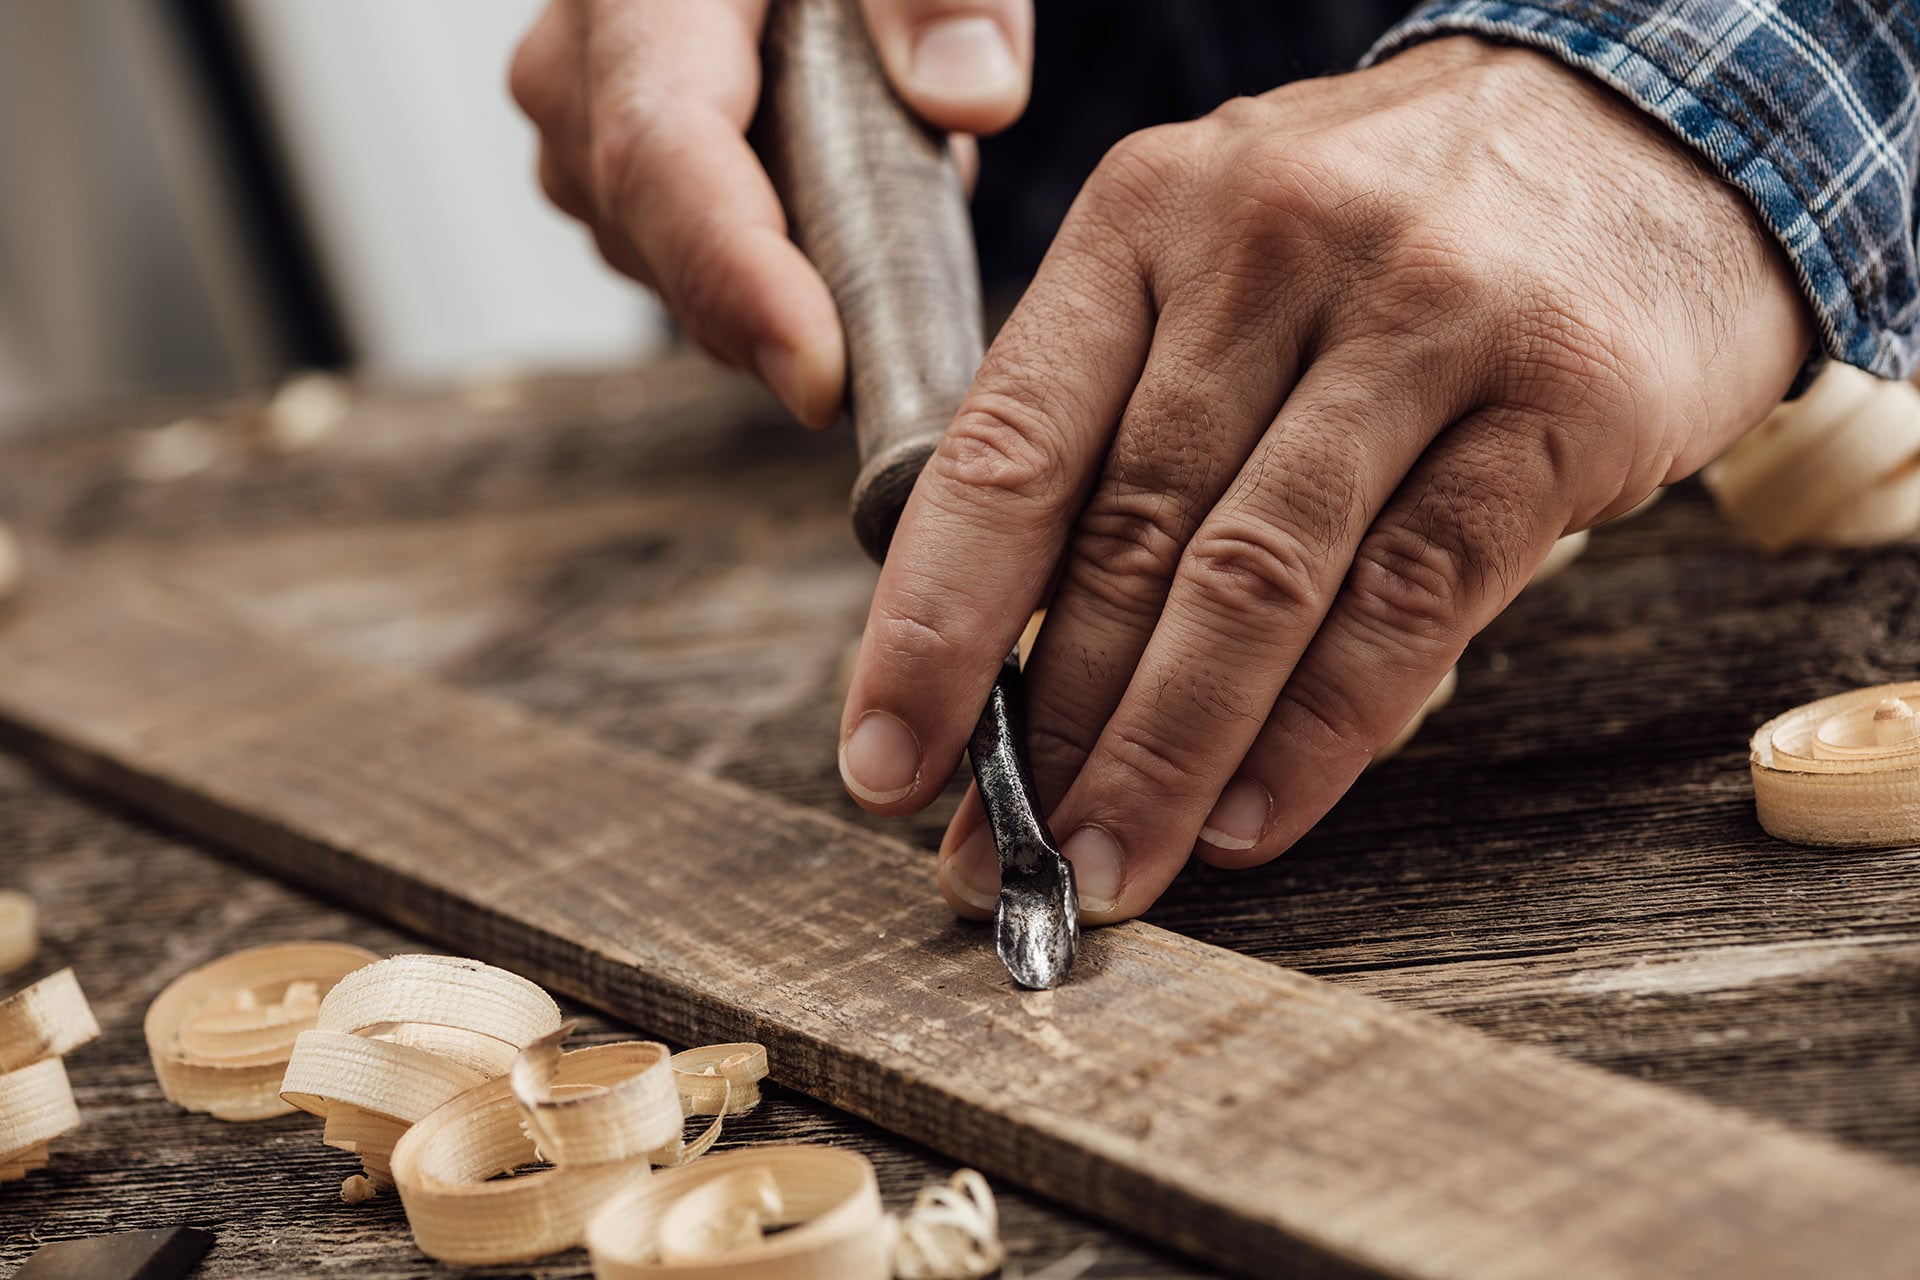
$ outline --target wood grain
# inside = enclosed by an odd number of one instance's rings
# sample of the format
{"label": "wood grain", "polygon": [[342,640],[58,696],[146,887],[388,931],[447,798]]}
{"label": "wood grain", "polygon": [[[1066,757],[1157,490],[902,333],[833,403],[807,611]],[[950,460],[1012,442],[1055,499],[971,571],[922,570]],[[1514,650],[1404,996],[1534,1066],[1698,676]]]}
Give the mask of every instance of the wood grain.
{"label": "wood grain", "polygon": [[909,847],[638,752],[622,751],[487,700],[372,667],[312,656],[191,615],[76,591],[26,603],[0,636],[0,719],[50,763],[297,880],[537,978],[675,1040],[763,1039],[787,1084],[1073,1205],[1246,1274],[1445,1276],[1906,1276],[1920,1241],[1920,1178],[1876,1159],[1483,1036],[1141,924],[1090,937],[1076,981],[1055,993],[1014,993],[979,930],[955,925],[931,899],[929,860]]}
{"label": "wood grain", "polygon": [[[591,1275],[584,1249],[519,1266],[477,1269],[439,1265],[416,1251],[396,1197],[347,1206],[337,1196],[340,1179],[359,1168],[356,1157],[321,1145],[319,1121],[301,1114],[244,1126],[185,1112],[164,1100],[141,1033],[143,1011],[170,979],[201,963],[241,948],[306,937],[333,938],[384,952],[431,950],[423,940],[305,895],[248,868],[99,807],[13,758],[0,756],[0,882],[30,891],[44,911],[48,931],[34,972],[73,966],[103,1027],[103,1037],[67,1060],[84,1122],[57,1145],[52,1165],[0,1193],[0,1275],[7,1275],[42,1243],[128,1229],[193,1224],[214,1231],[218,1241],[193,1280],[243,1280],[263,1276],[351,1275],[358,1280],[454,1280],[479,1277],[585,1280]],[[719,1149],[752,1142],[818,1142],[860,1151],[874,1161],[887,1204],[903,1208],[921,1186],[950,1177],[954,1163],[784,1088],[772,1088],[752,1115],[730,1119]],[[1092,1280],[1197,1280],[1214,1274],[1151,1250],[1000,1183],[1002,1233],[1014,1264],[1029,1274],[1085,1245],[1099,1253]],[[570,1004],[587,1043],[635,1037],[632,1030]]]}
{"label": "wood grain", "polygon": [[[1183,933],[1585,1061],[1920,1164],[1920,848],[1818,852],[1772,842],[1754,822],[1744,743],[1755,725],[1789,704],[1920,670],[1920,545],[1764,558],[1742,544],[1695,486],[1683,486],[1638,520],[1599,532],[1575,570],[1525,594],[1468,649],[1460,695],[1398,760],[1370,773],[1316,830],[1273,865],[1239,873],[1191,866],[1149,917]],[[250,408],[128,405],[0,446],[0,510],[31,534],[181,579],[269,628],[502,697],[611,741],[657,751],[848,821],[933,843],[958,792],[916,818],[880,824],[846,801],[832,759],[845,675],[874,577],[845,524],[852,441],[800,433],[739,379],[676,358],[631,371],[418,392],[358,386],[348,422],[306,454],[249,452]],[[150,424],[189,410],[220,421],[226,465],[164,485],[116,481],[127,450]]]}

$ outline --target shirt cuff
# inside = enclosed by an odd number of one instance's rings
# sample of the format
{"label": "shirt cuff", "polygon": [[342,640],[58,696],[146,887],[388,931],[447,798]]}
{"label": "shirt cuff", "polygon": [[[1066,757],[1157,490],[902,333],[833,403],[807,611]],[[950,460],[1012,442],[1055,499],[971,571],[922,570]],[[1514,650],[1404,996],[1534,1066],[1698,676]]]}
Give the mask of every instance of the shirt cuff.
{"label": "shirt cuff", "polygon": [[[1832,210],[1831,186],[1812,177],[1839,164],[1834,155],[1804,155],[1807,148],[1864,147],[1866,142],[1792,135],[1817,132],[1806,121],[1785,117],[1781,102],[1743,90],[1782,74],[1780,65],[1729,66],[1743,57],[1781,59],[1764,41],[1731,40],[1710,30],[1675,34],[1685,18],[1671,10],[1716,8],[1586,0],[1540,0],[1533,4],[1462,0],[1431,0],[1382,37],[1361,63],[1367,66],[1424,40],[1455,34],[1470,34],[1539,49],[1599,79],[1670,129],[1749,199],[1763,224],[1781,245],[1816,318],[1820,345],[1795,382],[1795,395],[1830,356],[1886,377],[1905,377],[1920,359],[1920,280],[1916,280],[1913,233],[1904,213],[1911,208],[1911,167],[1897,155],[1870,177],[1897,191],[1898,227],[1884,213],[1877,221],[1878,252],[1848,230],[1860,220],[1860,209]],[[1640,17],[1638,24],[1624,10],[1631,7]],[[1778,131],[1761,127],[1770,117]],[[1827,208],[1825,220],[1810,210]]]}

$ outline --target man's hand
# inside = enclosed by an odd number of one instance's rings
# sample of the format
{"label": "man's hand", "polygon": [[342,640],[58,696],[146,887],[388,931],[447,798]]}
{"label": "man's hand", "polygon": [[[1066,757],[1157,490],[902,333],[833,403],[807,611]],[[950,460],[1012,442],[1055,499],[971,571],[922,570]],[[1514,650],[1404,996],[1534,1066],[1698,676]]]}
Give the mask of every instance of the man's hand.
{"label": "man's hand", "polygon": [[[816,428],[834,422],[841,402],[845,357],[838,317],[825,284],[787,236],[785,216],[769,180],[744,138],[761,90],[758,45],[767,0],[552,0],[514,59],[510,81],[515,98],[542,133],[539,179],[555,204],[587,225],[610,264],[660,293],[675,318],[699,344],[729,364],[753,369],[795,415]],[[897,91],[927,122],[960,135],[988,134],[1014,122],[1026,103],[1031,57],[1031,0],[861,0],[871,33]]]}
{"label": "man's hand", "polygon": [[[1219,866],[1257,865],[1287,849],[1333,804],[1539,564],[1556,538],[1620,512],[1711,459],[1778,401],[1809,349],[1813,328],[1785,261],[1741,201],[1653,121],[1548,56],[1457,37],[1419,46],[1376,68],[1233,102],[1201,120],[1138,133],[1115,148],[1087,184],[908,504],[880,578],[842,725],[841,773],[867,809],[899,815],[929,803],[953,770],[1000,659],[1057,580],[1028,679],[1037,789],[1077,871],[1085,917],[1112,922],[1148,908],[1192,852]],[[999,876],[977,795],[968,795],[942,847],[942,888],[957,910],[989,914]]]}

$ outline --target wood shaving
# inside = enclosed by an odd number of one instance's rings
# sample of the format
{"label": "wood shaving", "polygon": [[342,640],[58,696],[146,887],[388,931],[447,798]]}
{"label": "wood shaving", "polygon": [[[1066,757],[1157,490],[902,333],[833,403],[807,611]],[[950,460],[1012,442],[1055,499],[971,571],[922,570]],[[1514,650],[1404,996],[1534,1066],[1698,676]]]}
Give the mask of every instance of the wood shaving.
{"label": "wood shaving", "polygon": [[[407,1129],[392,1153],[392,1170],[417,1246],[431,1258],[470,1265],[525,1261],[579,1245],[588,1216],[617,1187],[650,1171],[649,1153],[677,1138],[682,1119],[666,1048],[650,1042],[622,1042],[561,1053],[558,1034],[529,1045],[509,1076],[467,1090]],[[552,1167],[501,1178],[539,1163],[544,1155]]]}
{"label": "wood shaving", "polygon": [[[586,1049],[567,1056],[559,1047],[573,1028],[570,1024],[522,1049],[509,1074],[510,1090],[525,1117],[524,1128],[537,1147],[537,1157],[559,1165],[601,1165],[645,1157],[679,1139],[684,1111],[666,1046],[651,1042],[632,1042],[603,1046],[589,1063]],[[563,1066],[571,1075],[563,1080]]]}
{"label": "wood shaving", "polygon": [[1905,382],[1883,380],[1837,362],[1826,369],[1801,398],[1783,404],[1702,472],[1702,481],[1743,536],[1764,550],[1779,551],[1798,546],[1865,547],[1901,540],[1920,530],[1920,390]]}
{"label": "wood shaving", "polygon": [[1423,725],[1428,716],[1448,703],[1456,690],[1458,679],[1458,665],[1448,670],[1420,708],[1387,744],[1374,755],[1367,767],[1372,767],[1394,756],[1408,744]]}
{"label": "wood shaving", "polygon": [[1858,689],[1797,707],[1761,725],[1752,738],[1750,762],[1759,821],[1768,832],[1781,839],[1815,845],[1886,845],[1920,843],[1920,682],[1906,682]]}
{"label": "wood shaving", "polygon": [[360,1156],[364,1174],[375,1188],[391,1184],[393,1151],[407,1128],[445,1104],[504,1075],[521,1048],[560,1028],[559,1008],[540,987],[519,976],[474,960],[432,955],[400,955],[366,965],[339,979],[321,1002],[312,1027],[297,1034],[280,1083],[280,1095],[289,1105],[325,1118],[324,1143]]}
{"label": "wood shaving", "polygon": [[[354,1205],[396,1186],[417,1246],[435,1260],[472,1265],[524,1262],[589,1242],[597,1276],[699,1276],[714,1280],[979,1280],[1005,1261],[993,1195],[984,1178],[968,1169],[921,1193],[902,1221],[884,1213],[871,1164],[857,1154],[822,1147],[764,1146],[709,1156],[725,1118],[757,1107],[769,1064],[763,1045],[715,1044],[673,1053],[657,1042],[623,1041],[570,1050],[557,1005],[536,983],[478,961],[433,955],[376,956],[335,943],[295,943],[235,953],[174,980],[148,1010],[147,1031],[157,1073],[174,1101],[230,1119],[267,1115],[258,1078],[272,1067],[275,1114],[297,1108],[324,1117],[323,1141],[360,1157],[363,1169],[340,1182],[340,1200]],[[0,1006],[0,1110],[0,1142],[17,1141],[19,1166],[43,1163],[46,1137],[75,1122],[56,1056],[98,1030],[72,1015],[78,989],[66,972]],[[11,1120],[6,1088],[17,1077],[18,1113],[35,1119]],[[709,1115],[713,1121],[688,1142],[686,1120]]]}
{"label": "wood shaving", "polygon": [[100,1029],[71,969],[62,969],[0,1002],[0,1182],[16,1180],[50,1163],[50,1143],[81,1123],[62,1058],[74,1049],[97,1038]]}
{"label": "wood shaving", "polygon": [[1099,1251],[1093,1244],[1083,1244],[1039,1270],[1028,1275],[1017,1270],[1009,1274],[1008,1280],[1077,1280],[1099,1263]]}
{"label": "wood shaving", "polygon": [[884,1213],[872,1165],[859,1154],[820,1146],[761,1146],[710,1156],[695,1163],[628,1182],[609,1195],[586,1226],[586,1241],[597,1280],[750,1280],[889,1280],[897,1229]]}
{"label": "wood shaving", "polygon": [[312,447],[345,421],[352,409],[352,392],[349,384],[337,375],[318,371],[307,371],[288,377],[263,410],[264,439],[269,447],[280,452],[295,452]]}
{"label": "wood shaving", "polygon": [[148,1051],[166,1097],[180,1107],[230,1121],[252,1121],[287,1114],[296,1109],[280,1097],[282,1077],[297,1037],[314,1025],[323,999],[342,977],[379,959],[361,948],[326,942],[298,942],[243,950],[193,970],[170,983],[150,1005],[143,1024]]}
{"label": "wood shaving", "polygon": [[206,418],[186,417],[143,432],[133,438],[124,461],[126,473],[131,479],[147,484],[165,484],[207,471],[220,461],[226,447],[220,428]]}
{"label": "wood shaving", "polygon": [[1007,1256],[998,1231],[997,1205],[984,1177],[969,1168],[955,1172],[948,1184],[923,1187],[901,1222],[893,1269],[899,1280],[974,1280],[994,1274],[1004,1265]]}
{"label": "wood shaving", "polygon": [[1590,538],[1590,531],[1583,529],[1557,539],[1544,560],[1536,569],[1526,585],[1533,586],[1543,583],[1559,575],[1586,551]]}
{"label": "wood shaving", "polygon": [[37,912],[33,900],[25,894],[11,891],[0,891],[0,975],[25,965],[38,952]]}

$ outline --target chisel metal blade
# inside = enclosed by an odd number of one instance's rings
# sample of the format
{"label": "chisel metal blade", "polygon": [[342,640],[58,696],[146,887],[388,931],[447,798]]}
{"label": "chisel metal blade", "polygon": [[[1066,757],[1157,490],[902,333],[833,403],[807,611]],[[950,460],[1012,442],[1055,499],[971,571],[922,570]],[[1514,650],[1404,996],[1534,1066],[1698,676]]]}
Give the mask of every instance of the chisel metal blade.
{"label": "chisel metal blade", "polygon": [[1027,757],[1024,692],[1017,650],[1004,660],[970,740],[969,756],[1003,873],[995,920],[996,950],[1017,984],[1040,991],[1058,986],[1067,978],[1077,949],[1079,933],[1077,898],[1071,864],[1062,856],[1040,812]]}

